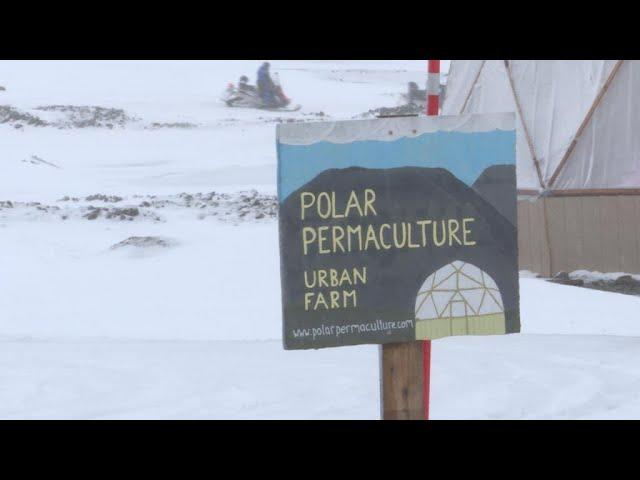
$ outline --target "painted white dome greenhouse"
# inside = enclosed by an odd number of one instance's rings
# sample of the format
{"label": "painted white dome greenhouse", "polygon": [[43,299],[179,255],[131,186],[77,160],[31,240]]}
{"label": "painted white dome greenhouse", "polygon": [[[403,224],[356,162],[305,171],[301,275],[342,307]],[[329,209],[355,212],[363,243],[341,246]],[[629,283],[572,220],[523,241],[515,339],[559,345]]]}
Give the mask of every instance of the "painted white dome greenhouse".
{"label": "painted white dome greenhouse", "polygon": [[416,339],[433,339],[453,335],[476,335],[505,333],[505,319],[502,298],[497,284],[488,274],[472,264],[460,261],[455,261],[437,270],[426,279],[417,295],[415,307]]}

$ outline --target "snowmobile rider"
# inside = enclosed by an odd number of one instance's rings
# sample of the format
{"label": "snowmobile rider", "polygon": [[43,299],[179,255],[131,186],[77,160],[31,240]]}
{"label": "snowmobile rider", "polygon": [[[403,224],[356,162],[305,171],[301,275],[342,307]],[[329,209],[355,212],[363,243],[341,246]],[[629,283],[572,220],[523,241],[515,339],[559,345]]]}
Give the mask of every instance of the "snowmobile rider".
{"label": "snowmobile rider", "polygon": [[270,75],[270,66],[269,62],[264,62],[258,70],[257,75],[257,86],[259,95],[262,100],[264,105],[269,107],[278,105],[279,103],[276,95],[276,86]]}
{"label": "snowmobile rider", "polygon": [[248,84],[249,80],[247,76],[244,75],[240,77],[238,85],[238,89],[242,92],[251,93],[256,93],[257,91],[256,87],[252,85]]}
{"label": "snowmobile rider", "polygon": [[273,108],[285,107],[290,103],[290,99],[285,95],[275,73],[276,81],[272,79],[269,71],[270,66],[269,62],[264,62],[258,71],[257,78],[257,82],[258,92],[263,103],[263,107]]}
{"label": "snowmobile rider", "polygon": [[408,97],[409,103],[414,103],[414,102],[418,103],[427,101],[426,89],[424,90],[419,89],[418,84],[414,82],[409,82],[408,87]]}

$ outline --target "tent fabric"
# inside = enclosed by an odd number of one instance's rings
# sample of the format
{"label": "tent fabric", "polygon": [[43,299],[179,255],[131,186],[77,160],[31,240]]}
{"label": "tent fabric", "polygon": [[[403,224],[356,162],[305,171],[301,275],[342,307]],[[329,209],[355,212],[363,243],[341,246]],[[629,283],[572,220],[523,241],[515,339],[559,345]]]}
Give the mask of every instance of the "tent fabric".
{"label": "tent fabric", "polygon": [[586,188],[585,185],[603,189],[624,188],[640,188],[640,138],[637,134],[640,127],[640,62],[624,61],[616,76],[582,134],[571,156],[554,184],[554,188],[563,189],[575,189]]}
{"label": "tent fabric", "polygon": [[443,107],[443,115],[465,114],[473,112],[479,113],[516,112],[516,141],[518,188],[539,190],[540,185],[534,164],[522,126],[522,121],[518,112],[510,85],[504,61],[500,60],[487,60],[485,61],[471,61],[471,65],[465,66],[463,61],[454,61],[451,65],[446,95]]}
{"label": "tent fabric", "polygon": [[480,69],[485,61],[481,60],[470,60],[468,61],[454,61],[451,63],[447,79],[447,83],[445,91],[445,98],[443,102],[443,114],[445,110],[445,104],[449,115],[456,115],[460,113],[471,85]]}
{"label": "tent fabric", "polygon": [[[634,138],[633,131],[640,129],[640,83],[640,62],[625,60],[594,111],[552,185],[548,185],[568,152],[571,144],[615,66],[617,60],[560,61],[511,60],[507,62],[503,60],[471,61],[452,61],[443,111],[445,115],[473,113],[516,112],[517,134],[517,161],[518,189],[524,190],[601,189],[640,187],[640,141]],[[532,152],[539,163],[542,180],[541,186]],[[528,132],[531,142],[531,148],[527,138]]]}

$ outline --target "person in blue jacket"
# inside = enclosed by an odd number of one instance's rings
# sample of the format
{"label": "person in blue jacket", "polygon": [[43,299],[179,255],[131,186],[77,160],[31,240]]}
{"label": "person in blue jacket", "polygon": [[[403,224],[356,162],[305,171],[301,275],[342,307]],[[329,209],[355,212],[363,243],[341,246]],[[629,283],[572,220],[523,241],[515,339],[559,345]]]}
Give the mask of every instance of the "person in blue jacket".
{"label": "person in blue jacket", "polygon": [[259,69],[257,73],[257,82],[258,92],[265,106],[271,107],[272,106],[276,106],[280,103],[277,97],[276,87],[270,75],[270,66],[269,62],[264,62]]}

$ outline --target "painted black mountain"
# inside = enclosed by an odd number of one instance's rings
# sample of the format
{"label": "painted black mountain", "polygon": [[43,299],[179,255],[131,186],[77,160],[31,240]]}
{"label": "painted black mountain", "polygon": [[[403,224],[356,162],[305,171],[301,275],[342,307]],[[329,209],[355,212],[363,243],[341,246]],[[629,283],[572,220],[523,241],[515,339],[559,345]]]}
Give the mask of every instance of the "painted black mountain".
{"label": "painted black mountain", "polygon": [[516,190],[516,169],[515,165],[496,165],[486,168],[476,180],[472,186],[475,191],[492,205],[514,225],[517,225]]}
{"label": "painted black mountain", "polygon": [[[507,322],[507,332],[519,332],[518,301],[517,240],[515,226],[476,192],[445,169],[410,167],[390,169],[353,168],[326,170],[285,199],[280,206],[281,266],[285,348],[309,348],[308,344],[293,336],[290,329],[308,327],[309,323],[339,325],[360,322],[374,322],[378,319],[389,321],[413,319],[417,293],[427,277],[441,267],[455,260],[470,262],[489,274],[496,282],[502,294]],[[423,218],[440,219],[474,217],[473,236],[477,246],[451,246],[313,255],[303,256],[301,231],[303,226],[379,224],[407,221],[411,222]],[[342,269],[367,266],[369,283],[358,290],[358,309],[304,312],[304,271],[325,268]],[[376,216],[347,218],[328,221],[311,212],[303,224],[300,218],[300,192],[336,191],[339,209],[343,209],[351,190],[361,191],[372,187],[376,192]],[[379,342],[380,333],[326,338],[313,345],[317,347]],[[389,342],[414,340],[414,331],[390,331],[386,332]]]}

